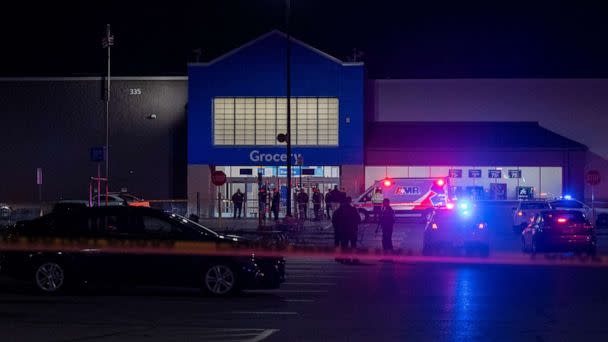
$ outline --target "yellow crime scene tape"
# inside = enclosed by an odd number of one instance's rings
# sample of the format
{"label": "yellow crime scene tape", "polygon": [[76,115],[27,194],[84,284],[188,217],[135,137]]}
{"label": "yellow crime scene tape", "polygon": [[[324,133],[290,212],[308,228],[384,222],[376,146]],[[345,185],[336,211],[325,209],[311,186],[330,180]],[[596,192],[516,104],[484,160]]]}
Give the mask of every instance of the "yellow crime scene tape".
{"label": "yellow crime scene tape", "polygon": [[83,239],[37,238],[20,237],[15,239],[6,239],[0,240],[0,253],[12,251],[31,252],[41,252],[84,253],[88,252],[107,253],[154,254],[205,255],[213,256],[274,257],[300,257],[320,259],[332,259],[336,258],[378,261],[394,261],[408,263],[443,263],[466,264],[539,265],[604,267],[608,266],[608,256],[591,256],[559,253],[528,255],[517,253],[495,253],[488,257],[436,256],[426,256],[416,255],[410,251],[398,251],[394,253],[385,253],[380,249],[372,249],[366,248],[345,250],[330,246],[305,246],[289,245],[283,248],[239,245],[227,243],[184,241],[152,240]]}

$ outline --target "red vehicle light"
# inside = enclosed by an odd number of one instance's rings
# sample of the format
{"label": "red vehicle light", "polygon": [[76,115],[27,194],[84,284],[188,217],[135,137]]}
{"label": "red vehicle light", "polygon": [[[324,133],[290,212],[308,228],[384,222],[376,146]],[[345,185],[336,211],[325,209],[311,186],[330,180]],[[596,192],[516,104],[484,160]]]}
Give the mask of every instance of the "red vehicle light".
{"label": "red vehicle light", "polygon": [[558,218],[557,221],[559,223],[563,223],[567,222],[567,219],[565,218]]}
{"label": "red vehicle light", "polygon": [[392,185],[392,181],[390,179],[386,179],[383,181],[383,185],[386,187],[390,187]]}
{"label": "red vehicle light", "polygon": [[445,181],[442,179],[438,179],[440,180],[437,180],[436,184],[439,186],[443,186],[445,185]]}
{"label": "red vehicle light", "polygon": [[455,205],[452,203],[447,203],[446,206],[447,209],[454,209]]}

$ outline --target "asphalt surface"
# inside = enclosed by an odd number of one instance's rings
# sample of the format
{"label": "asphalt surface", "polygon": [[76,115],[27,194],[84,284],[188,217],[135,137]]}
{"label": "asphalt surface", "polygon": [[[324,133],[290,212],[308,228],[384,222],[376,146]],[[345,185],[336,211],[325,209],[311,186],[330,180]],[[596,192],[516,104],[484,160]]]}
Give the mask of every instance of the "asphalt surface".
{"label": "asphalt surface", "polygon": [[[358,265],[337,263],[333,259],[287,258],[287,281],[279,290],[247,291],[236,297],[218,299],[202,296],[197,289],[158,288],[90,289],[82,293],[50,297],[33,294],[27,284],[0,277],[0,335],[3,341],[322,341],[555,341],[608,340],[608,265],[588,261],[560,262],[561,255],[551,266],[537,262],[519,253],[519,238],[511,232],[505,213],[496,213],[491,236],[492,255],[483,260],[460,257],[437,259],[414,258],[405,261],[367,260]],[[421,245],[422,225],[401,221],[396,229],[397,245],[418,255]],[[363,242],[371,247],[379,242],[369,226]],[[511,255],[520,262],[493,262],[505,255]],[[600,238],[600,253],[606,250],[607,242]]]}

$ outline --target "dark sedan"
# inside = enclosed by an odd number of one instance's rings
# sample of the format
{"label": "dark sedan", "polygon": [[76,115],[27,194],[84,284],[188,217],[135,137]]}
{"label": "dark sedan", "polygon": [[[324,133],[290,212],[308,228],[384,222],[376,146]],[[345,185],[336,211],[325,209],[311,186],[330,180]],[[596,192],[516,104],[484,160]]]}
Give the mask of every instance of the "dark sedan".
{"label": "dark sedan", "polygon": [[429,255],[436,254],[443,251],[452,251],[463,249],[468,254],[472,254],[476,252],[483,256],[489,255],[489,242],[487,230],[487,224],[483,219],[478,209],[471,202],[460,202],[445,209],[435,210],[425,228],[423,244],[423,255]]}
{"label": "dark sedan", "polygon": [[[59,292],[73,285],[99,282],[121,284],[139,284],[200,287],[209,294],[217,296],[229,295],[242,289],[261,288],[277,288],[284,280],[284,259],[280,257],[261,257],[242,253],[230,255],[193,253],[170,249],[180,243],[189,247],[196,246],[200,243],[229,252],[234,247],[243,247],[247,242],[242,237],[222,235],[180,216],[142,207],[111,206],[90,208],[73,208],[57,211],[37,219],[18,223],[4,238],[9,247],[14,241],[54,241],[54,247],[52,251],[28,245],[17,251],[2,251],[2,271],[15,277],[32,281],[38,290],[47,293]],[[80,241],[77,249],[70,243],[71,248],[56,246],[67,241]],[[169,248],[164,250],[150,250],[150,246]],[[121,246],[118,250],[110,247]]]}
{"label": "dark sedan", "polygon": [[596,237],[595,230],[582,212],[574,210],[549,210],[541,212],[534,217],[532,222],[522,231],[522,248],[524,252],[530,252],[534,253],[539,252],[562,251],[583,251],[592,255],[596,255]]}

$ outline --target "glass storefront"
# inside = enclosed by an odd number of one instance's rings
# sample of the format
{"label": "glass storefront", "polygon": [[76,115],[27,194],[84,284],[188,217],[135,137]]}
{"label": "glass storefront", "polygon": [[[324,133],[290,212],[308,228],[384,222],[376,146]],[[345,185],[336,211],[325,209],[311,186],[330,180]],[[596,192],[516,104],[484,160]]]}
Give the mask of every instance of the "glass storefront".
{"label": "glass storefront", "polygon": [[[285,166],[217,166],[216,169],[225,172],[227,176],[227,183],[221,187],[223,201],[222,210],[222,216],[232,216],[234,208],[230,198],[238,189],[245,194],[246,199],[243,209],[243,214],[247,217],[258,217],[259,174],[261,177],[261,185],[270,193],[278,188],[281,193],[282,202],[280,206],[280,216],[284,216],[286,204],[285,202],[287,187],[286,177],[287,171]],[[340,166],[292,166],[292,183],[294,191],[299,191],[302,187],[311,197],[313,188],[317,188],[324,194],[329,189],[340,184]],[[269,205],[266,205],[266,214],[268,218]],[[215,216],[219,215],[216,209]],[[292,208],[297,207],[293,204]]]}
{"label": "glass storefront", "polygon": [[539,198],[554,198],[562,195],[562,167],[529,167],[507,166],[367,166],[365,170],[365,181],[366,187],[372,186],[375,181],[388,177],[448,177],[454,195],[472,197],[491,200],[509,200]]}

